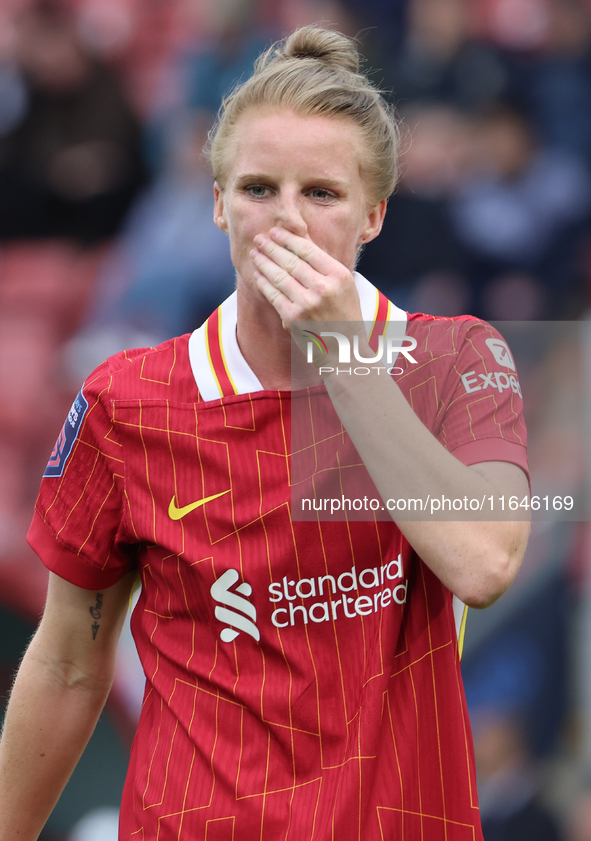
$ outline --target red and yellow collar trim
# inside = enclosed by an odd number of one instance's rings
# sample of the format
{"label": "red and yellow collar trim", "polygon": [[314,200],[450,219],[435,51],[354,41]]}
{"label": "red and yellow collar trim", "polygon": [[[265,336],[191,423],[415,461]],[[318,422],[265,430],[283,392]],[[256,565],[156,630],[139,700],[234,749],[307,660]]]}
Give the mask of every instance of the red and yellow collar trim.
{"label": "red and yellow collar trim", "polygon": [[[219,306],[201,327],[194,331],[189,340],[189,357],[194,377],[203,400],[208,401],[227,396],[250,393],[263,390],[262,385],[242,355],[236,337],[237,313],[237,296],[235,292]],[[356,272],[354,276],[359,295],[363,320],[372,325],[369,335],[369,343],[373,350],[377,350],[379,335],[386,333],[389,321],[406,322],[407,313],[395,306],[363,276]]]}

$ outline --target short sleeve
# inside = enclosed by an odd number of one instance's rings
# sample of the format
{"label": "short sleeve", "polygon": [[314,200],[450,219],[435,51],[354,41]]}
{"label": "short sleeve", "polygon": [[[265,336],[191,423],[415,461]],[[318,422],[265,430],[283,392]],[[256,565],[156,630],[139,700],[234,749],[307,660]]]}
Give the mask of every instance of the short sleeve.
{"label": "short sleeve", "polygon": [[57,440],[44,474],[27,538],[30,545],[49,569],[77,586],[89,589],[105,588],[114,584],[135,567],[135,547],[128,537],[121,447],[116,439],[111,418],[111,393],[113,380],[107,361],[88,378],[75,400]]}
{"label": "short sleeve", "polygon": [[529,474],[526,446],[527,437],[523,414],[522,392],[515,363],[509,347],[497,330],[485,322],[477,320],[467,320],[458,336],[458,353],[446,379],[443,396],[445,410],[438,438],[459,460],[468,465],[486,461],[504,461],[516,464]]}

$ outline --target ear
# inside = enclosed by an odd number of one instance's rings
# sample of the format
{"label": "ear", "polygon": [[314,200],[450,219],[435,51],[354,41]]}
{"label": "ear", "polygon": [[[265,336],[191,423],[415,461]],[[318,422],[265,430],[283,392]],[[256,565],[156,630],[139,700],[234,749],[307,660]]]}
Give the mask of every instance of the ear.
{"label": "ear", "polygon": [[222,190],[216,180],[214,183],[214,203],[213,220],[216,226],[221,230],[227,233],[228,229],[224,211],[224,202]]}
{"label": "ear", "polygon": [[376,238],[381,231],[387,207],[387,201],[385,198],[368,211],[367,220],[360,234],[358,245],[364,244]]}

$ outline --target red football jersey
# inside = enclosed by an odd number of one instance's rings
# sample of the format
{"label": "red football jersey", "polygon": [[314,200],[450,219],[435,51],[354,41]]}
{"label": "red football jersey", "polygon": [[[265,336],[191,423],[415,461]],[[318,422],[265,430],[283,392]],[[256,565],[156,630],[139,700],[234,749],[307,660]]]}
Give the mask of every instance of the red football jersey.
{"label": "red football jersey", "polygon": [[[291,514],[291,402],[304,399],[313,419],[331,410],[323,387],[295,392],[264,391],[242,356],[236,340],[236,303],[234,295],[197,331],[152,349],[125,352],[108,360],[88,378],[69,415],[46,471],[28,538],[49,569],[79,586],[100,590],[137,568],[143,586],[131,625],[147,679],[145,698],[133,748],[121,811],[121,839],[306,841],[394,839],[481,840],[470,729],[462,687],[452,595],[414,554],[393,522],[375,519],[362,522],[293,521]],[[409,319],[406,334],[417,337],[416,364],[401,365],[398,380],[415,411],[445,446],[468,464],[495,458],[527,466],[520,396],[486,340],[501,341],[491,327],[472,319],[439,320],[421,316]],[[365,320],[407,320],[364,279],[356,276]],[[355,464],[359,459],[347,436],[339,436],[340,465]],[[490,372],[502,371],[501,388]]]}

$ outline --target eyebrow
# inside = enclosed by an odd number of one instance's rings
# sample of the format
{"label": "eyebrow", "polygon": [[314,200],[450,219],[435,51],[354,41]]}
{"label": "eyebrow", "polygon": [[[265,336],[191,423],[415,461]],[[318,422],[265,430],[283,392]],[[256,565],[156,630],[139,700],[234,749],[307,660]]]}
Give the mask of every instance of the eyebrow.
{"label": "eyebrow", "polygon": [[254,181],[258,181],[273,180],[269,175],[265,175],[260,173],[245,173],[239,174],[236,178],[236,182]]}
{"label": "eyebrow", "polygon": [[[312,175],[306,180],[316,185],[338,187],[346,187],[348,183],[345,179],[339,179],[321,176],[314,176]],[[272,175],[260,173],[244,173],[238,175],[236,179],[236,183],[243,183],[251,181],[270,182],[268,181],[274,182],[275,180]]]}

